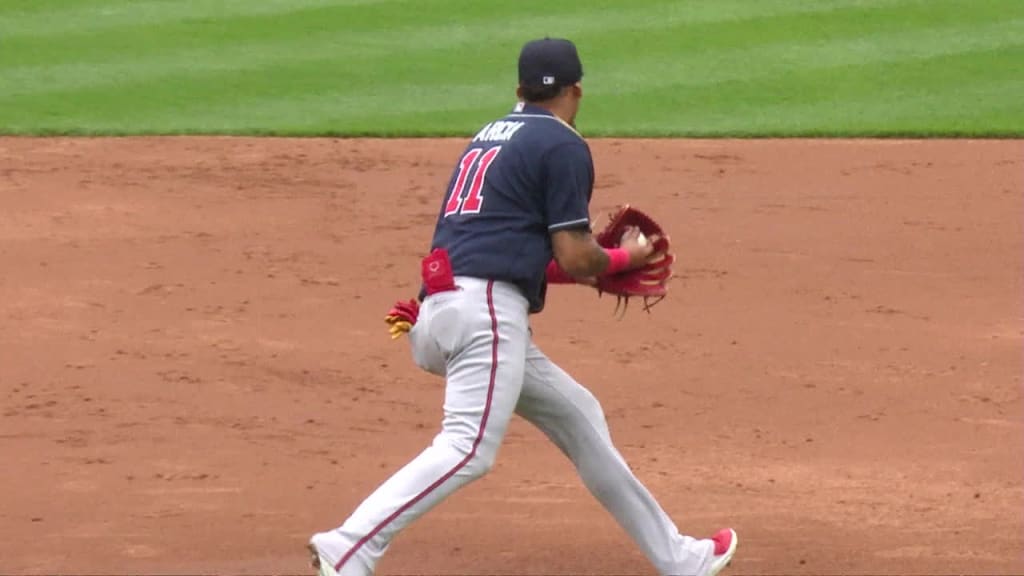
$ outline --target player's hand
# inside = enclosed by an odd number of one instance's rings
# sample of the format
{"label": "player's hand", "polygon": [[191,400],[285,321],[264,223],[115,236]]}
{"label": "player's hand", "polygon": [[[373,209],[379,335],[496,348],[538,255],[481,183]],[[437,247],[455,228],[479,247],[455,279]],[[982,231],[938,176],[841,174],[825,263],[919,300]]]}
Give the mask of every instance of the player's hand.
{"label": "player's hand", "polygon": [[639,227],[630,227],[624,232],[620,241],[619,247],[626,250],[630,256],[630,268],[636,268],[641,267],[655,257],[654,253],[654,244],[653,239],[646,239],[642,244],[640,240],[641,233]]}

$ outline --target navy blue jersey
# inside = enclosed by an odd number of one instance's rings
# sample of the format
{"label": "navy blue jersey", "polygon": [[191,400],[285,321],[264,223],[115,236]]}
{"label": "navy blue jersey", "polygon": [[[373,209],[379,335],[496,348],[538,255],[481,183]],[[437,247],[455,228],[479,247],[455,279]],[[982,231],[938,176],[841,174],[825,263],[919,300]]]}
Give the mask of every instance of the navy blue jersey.
{"label": "navy blue jersey", "polygon": [[590,229],[589,208],[594,178],[593,162],[588,145],[573,128],[543,108],[519,103],[512,113],[483,127],[467,146],[454,170],[439,214],[431,249],[443,248],[448,251],[454,274],[509,282],[518,285],[528,300],[533,314],[542,310],[546,292],[545,270],[553,255],[550,233],[571,228]]}

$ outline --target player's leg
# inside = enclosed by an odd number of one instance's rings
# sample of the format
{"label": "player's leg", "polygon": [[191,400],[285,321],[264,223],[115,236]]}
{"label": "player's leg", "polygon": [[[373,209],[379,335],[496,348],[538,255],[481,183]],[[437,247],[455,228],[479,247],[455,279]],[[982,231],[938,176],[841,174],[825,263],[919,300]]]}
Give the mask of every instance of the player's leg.
{"label": "player's leg", "polygon": [[527,352],[524,382],[516,412],[542,430],[572,461],[585,485],[633,539],[660,574],[684,575],[702,575],[708,572],[714,559],[715,542],[709,539],[696,539],[682,534],[650,493],[636,477],[613,444],[601,406],[594,395],[547,358],[532,342]]}
{"label": "player's leg", "polygon": [[434,295],[423,304],[416,327],[414,346],[430,346],[442,351],[446,359],[446,386],[442,429],[430,446],[376,489],[338,529],[314,535],[311,542],[319,556],[322,574],[332,574],[331,568],[341,575],[369,575],[395,535],[458,489],[483,475],[492,467],[522,386],[525,352],[528,342],[526,301],[514,288],[506,284],[459,278],[460,290]]}

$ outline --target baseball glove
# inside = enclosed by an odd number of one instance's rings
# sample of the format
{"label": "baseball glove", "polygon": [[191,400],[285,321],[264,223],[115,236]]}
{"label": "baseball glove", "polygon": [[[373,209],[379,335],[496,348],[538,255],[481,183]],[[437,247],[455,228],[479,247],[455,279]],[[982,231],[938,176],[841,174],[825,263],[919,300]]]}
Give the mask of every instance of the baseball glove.
{"label": "baseball glove", "polygon": [[672,276],[672,265],[675,260],[669,237],[658,223],[647,214],[627,204],[622,206],[610,215],[610,220],[606,227],[595,236],[597,243],[605,248],[617,248],[622,238],[628,229],[635,227],[653,244],[655,258],[641,267],[598,278],[596,286],[599,295],[607,293],[617,296],[616,311],[621,307],[624,315],[630,298],[635,297],[643,298],[643,309],[647,312],[667,295],[667,285]]}

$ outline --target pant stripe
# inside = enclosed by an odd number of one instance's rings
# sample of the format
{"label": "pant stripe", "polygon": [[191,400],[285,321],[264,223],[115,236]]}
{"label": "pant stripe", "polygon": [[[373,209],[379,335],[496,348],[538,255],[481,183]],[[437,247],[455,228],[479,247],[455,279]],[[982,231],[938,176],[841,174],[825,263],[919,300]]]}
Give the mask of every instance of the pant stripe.
{"label": "pant stripe", "polygon": [[365,536],[360,539],[335,565],[335,570],[339,572],[346,562],[367,542],[375,536],[387,525],[409,508],[421,500],[431,492],[436,489],[460,470],[475,456],[478,446],[483,438],[491,407],[496,378],[498,363],[498,343],[499,339],[496,316],[493,299],[493,280],[488,282],[486,292],[488,309],[491,321],[492,345],[492,360],[486,401],[478,433],[468,454],[448,472],[395,511]]}

